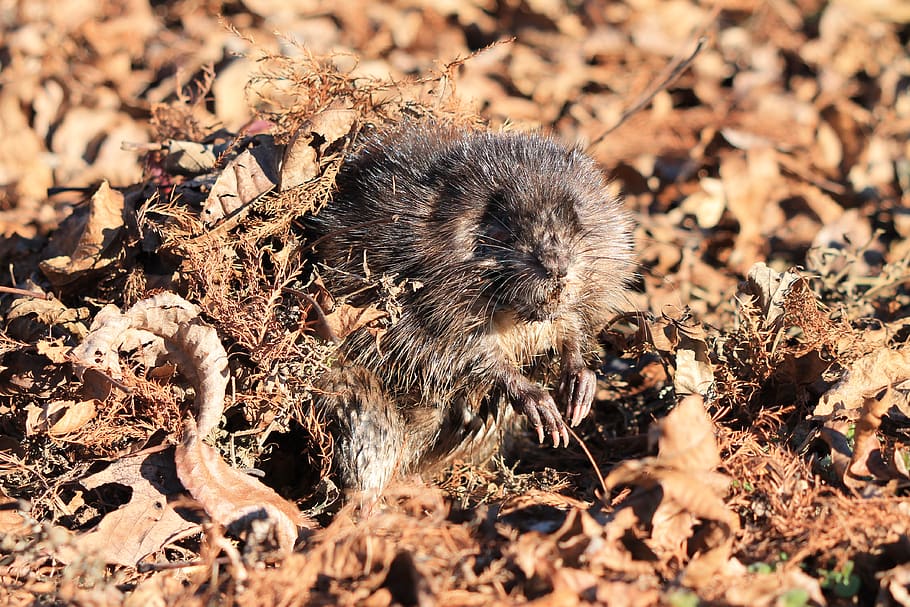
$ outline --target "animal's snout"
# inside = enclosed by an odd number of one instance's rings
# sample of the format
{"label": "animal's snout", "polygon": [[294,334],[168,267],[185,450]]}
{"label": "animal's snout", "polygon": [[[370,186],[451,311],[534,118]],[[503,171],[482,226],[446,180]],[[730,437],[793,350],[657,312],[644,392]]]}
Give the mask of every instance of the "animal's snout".
{"label": "animal's snout", "polygon": [[561,285],[568,275],[569,267],[569,259],[567,254],[562,253],[555,251],[545,251],[538,254],[538,259],[548,279],[558,281]]}

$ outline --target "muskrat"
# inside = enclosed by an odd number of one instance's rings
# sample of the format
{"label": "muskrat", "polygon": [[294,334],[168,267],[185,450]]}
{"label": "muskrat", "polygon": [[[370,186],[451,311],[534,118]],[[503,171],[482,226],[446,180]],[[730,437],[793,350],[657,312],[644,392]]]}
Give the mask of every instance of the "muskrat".
{"label": "muskrat", "polygon": [[[425,472],[456,458],[478,461],[491,458],[522,413],[542,443],[548,435],[555,446],[568,443],[566,420],[574,427],[591,411],[597,377],[585,362],[606,322],[623,306],[633,270],[630,214],[609,194],[601,171],[585,153],[536,134],[460,130],[428,120],[375,132],[340,168],[332,201],[308,222],[316,242],[317,267],[331,295],[359,307],[381,300],[383,284],[398,284],[395,300],[398,317],[379,337],[363,328],[346,337],[340,345],[341,361],[322,380],[319,399],[330,423],[335,442],[334,461],[342,486],[354,490],[380,490],[396,473]],[[565,421],[556,402],[564,407]]]}

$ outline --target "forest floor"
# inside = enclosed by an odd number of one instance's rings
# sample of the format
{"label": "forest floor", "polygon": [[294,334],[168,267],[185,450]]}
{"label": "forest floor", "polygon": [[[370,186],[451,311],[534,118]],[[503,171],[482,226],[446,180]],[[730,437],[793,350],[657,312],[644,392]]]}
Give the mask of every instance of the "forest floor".
{"label": "forest floor", "polygon": [[[0,605],[615,605],[910,605],[910,8],[905,1],[735,0],[586,0],[363,1],[73,0],[0,3]],[[310,322],[327,294],[311,283],[298,218],[330,202],[334,174],[366,125],[412,120],[417,116],[549,134],[594,156],[635,215],[639,276],[624,313],[603,330],[597,402],[567,449],[540,446],[528,435],[488,469],[456,464],[435,479],[400,479],[377,501],[343,503],[328,471],[331,443],[310,399],[313,383],[334,352]],[[367,311],[336,306],[327,319],[337,335],[383,316],[381,303]],[[224,526],[256,505],[268,516],[238,533]],[[213,422],[212,445],[192,440],[197,422],[205,435]]]}

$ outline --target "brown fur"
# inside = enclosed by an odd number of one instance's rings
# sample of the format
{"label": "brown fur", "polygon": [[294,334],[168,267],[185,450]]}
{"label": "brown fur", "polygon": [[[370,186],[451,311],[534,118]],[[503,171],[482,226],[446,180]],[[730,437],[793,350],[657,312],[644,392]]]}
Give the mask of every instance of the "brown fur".
{"label": "brown fur", "polygon": [[[377,134],[341,168],[335,200],[310,222],[319,244],[319,271],[332,294],[361,306],[383,295],[376,278],[384,276],[405,286],[397,296],[401,316],[378,341],[365,329],[352,334],[342,343],[343,364],[332,382],[349,385],[351,394],[370,386],[360,399],[323,398],[342,444],[337,465],[343,485],[359,489],[380,489],[395,472],[424,470],[457,457],[482,460],[493,454],[514,423],[514,410],[521,411],[542,439],[547,434],[556,444],[568,442],[567,426],[547,387],[557,379],[556,393],[572,424],[590,410],[596,380],[584,361],[602,327],[622,304],[631,274],[631,220],[618,202],[607,195],[602,173],[586,155],[535,135],[457,132],[432,122]],[[403,435],[366,424],[360,409],[366,405],[384,412],[371,417],[378,424],[402,425]],[[561,363],[558,379],[542,373],[557,357]],[[389,437],[403,447],[403,456],[392,458]],[[351,462],[365,453],[370,465]],[[377,472],[377,460],[386,466]]]}

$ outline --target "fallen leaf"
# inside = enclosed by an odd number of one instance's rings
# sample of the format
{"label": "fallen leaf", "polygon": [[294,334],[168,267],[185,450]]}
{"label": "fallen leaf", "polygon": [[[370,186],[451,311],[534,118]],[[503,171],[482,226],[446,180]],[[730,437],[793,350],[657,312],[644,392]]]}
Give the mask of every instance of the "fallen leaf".
{"label": "fallen leaf", "polygon": [[905,563],[882,573],[881,575],[880,590],[876,604],[886,604],[885,599],[889,597],[898,605],[902,607],[910,607],[910,563]]}
{"label": "fallen leaf", "polygon": [[65,562],[72,562],[84,554],[98,554],[108,563],[134,567],[145,557],[158,551],[168,544],[199,531],[199,525],[177,512],[172,505],[184,491],[176,475],[170,451],[131,456],[115,461],[107,469],[79,480],[80,484],[87,489],[98,489],[107,484],[118,484],[132,489],[129,502],[105,516],[94,530],[76,537],[73,548],[61,551],[58,557]]}
{"label": "fallen leaf", "polygon": [[312,145],[313,139],[312,134],[302,130],[298,130],[293,135],[285,150],[280,176],[281,190],[285,191],[299,186],[316,177],[319,173],[317,149]]}
{"label": "fallen leaf", "polygon": [[903,347],[896,349],[881,348],[855,361],[836,384],[821,397],[814,411],[815,416],[827,416],[839,409],[862,409],[868,395],[876,393],[887,387],[896,387],[910,378],[910,348]]}
{"label": "fallen leaf", "polygon": [[121,193],[112,189],[105,180],[92,197],[90,204],[90,209],[76,247],[69,255],[55,257],[41,261],[39,266],[47,278],[57,287],[65,286],[91,273],[105,268],[116,261],[119,254],[116,247],[120,240],[123,223],[124,198]]}
{"label": "fallen leaf", "polygon": [[[788,568],[787,570],[768,573],[744,573],[739,576],[739,580],[725,593],[724,598],[732,605],[747,607],[780,607],[791,604],[800,604],[805,605],[809,599],[818,605],[828,605],[818,580],[795,568]],[[795,591],[799,592],[805,599],[789,602],[784,599]]]}
{"label": "fallen leaf", "polygon": [[340,102],[314,115],[307,123],[295,132],[285,150],[280,176],[281,190],[285,191],[298,186],[314,178],[320,173],[319,164],[319,157],[329,145],[349,134],[357,119],[357,112],[344,106]]}
{"label": "fallen leaf", "polygon": [[26,422],[26,431],[29,436],[45,433],[55,437],[60,437],[78,430],[94,418],[96,414],[96,402],[92,400],[78,402],[72,401],[55,401],[40,407],[31,404],[26,407],[28,414]]}
{"label": "fallen leaf", "polygon": [[746,281],[740,284],[738,291],[738,297],[752,297],[763,316],[762,328],[774,331],[779,329],[786,311],[786,302],[792,290],[799,288],[806,288],[805,279],[794,269],[789,269],[783,273],[777,272],[762,262],[758,262],[750,268]]}
{"label": "fallen leaf", "polygon": [[173,293],[164,292],[138,302],[122,313],[115,306],[108,306],[99,311],[84,342],[72,350],[78,373],[93,368],[119,373],[119,350],[132,334],[150,334],[162,340],[165,358],[176,365],[193,384],[196,391],[196,417],[188,416],[184,423],[184,437],[175,452],[177,474],[184,487],[202,506],[212,519],[227,526],[243,527],[256,520],[265,520],[274,528],[280,548],[288,552],[292,550],[297,537],[297,526],[309,527],[313,524],[293,505],[257,480],[227,465],[216,451],[201,441],[219,422],[223,411],[225,392],[229,378],[227,356],[215,330],[198,319],[199,308]]}
{"label": "fallen leaf", "polygon": [[658,444],[658,463],[665,466],[692,472],[714,470],[720,463],[720,455],[714,435],[714,426],[703,405],[703,399],[697,396],[690,396],[683,399],[665,418],[654,423],[649,431],[649,440]]}
{"label": "fallen leaf", "polygon": [[32,526],[19,510],[19,501],[8,496],[0,488],[0,536],[12,538],[20,538],[32,533]]}
{"label": "fallen leaf", "polygon": [[365,308],[356,307],[348,304],[339,304],[329,313],[325,315],[326,324],[336,338],[343,339],[358,329],[368,325],[374,321],[389,316],[385,312],[372,305]]}
{"label": "fallen leaf", "polygon": [[167,153],[165,160],[165,169],[170,173],[181,175],[199,175],[211,171],[216,167],[217,159],[214,144],[201,143],[189,141],[169,140],[166,147]]}
{"label": "fallen leaf", "polygon": [[[685,559],[688,552],[695,553],[687,565],[686,583],[697,586],[725,566],[732,553],[733,540],[739,529],[739,519],[722,501],[730,479],[714,470],[721,461],[714,434],[714,427],[704,408],[702,397],[693,395],[683,399],[667,417],[656,424],[651,434],[658,444],[658,457],[625,461],[612,470],[605,480],[607,488],[630,484],[634,488],[631,495],[619,509],[637,508],[636,512],[651,512],[650,516],[639,523],[651,530],[645,542],[657,555]],[[700,521],[702,525],[698,535],[693,535],[695,524]],[[607,523],[607,529],[620,519],[614,516],[614,520]]]}
{"label": "fallen leaf", "polygon": [[201,217],[206,225],[210,226],[242,209],[262,195],[274,189],[278,183],[279,149],[270,136],[255,136],[247,148],[227,164],[216,180],[202,208]]}
{"label": "fallen leaf", "polygon": [[36,351],[40,354],[45,356],[52,362],[56,364],[62,364],[68,361],[68,355],[71,348],[61,343],[61,340],[50,341],[50,340],[40,339],[36,345]]}
{"label": "fallen leaf", "polygon": [[229,528],[245,529],[254,521],[261,520],[267,522],[273,531],[279,548],[285,553],[291,553],[298,536],[298,528],[309,528],[315,525],[291,503],[257,480],[229,466],[214,449],[201,441],[192,418],[187,418],[184,427],[185,437],[175,450],[175,461],[178,475],[187,490],[203,507],[206,512],[213,520]]}

